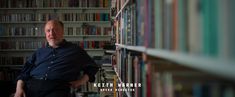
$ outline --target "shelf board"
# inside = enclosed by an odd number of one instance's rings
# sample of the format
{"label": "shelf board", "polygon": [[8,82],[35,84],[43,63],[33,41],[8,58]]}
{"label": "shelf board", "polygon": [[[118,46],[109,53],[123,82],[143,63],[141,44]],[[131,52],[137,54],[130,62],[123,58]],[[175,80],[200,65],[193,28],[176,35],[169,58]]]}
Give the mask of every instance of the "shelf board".
{"label": "shelf board", "polygon": [[114,70],[110,69],[106,69],[105,71],[108,75],[109,74],[115,73]]}
{"label": "shelf board", "polygon": [[114,50],[105,50],[106,53],[113,54],[117,51]]}
{"label": "shelf board", "polygon": [[146,50],[147,49],[143,46],[127,46],[127,49],[130,50],[141,52],[145,52]]}
{"label": "shelf board", "polygon": [[229,79],[231,79],[235,81],[235,69],[234,71],[235,65],[235,61],[222,59],[217,58],[213,58],[204,56],[200,56],[177,52],[175,52],[164,50],[156,49],[146,48],[142,46],[130,46],[119,44],[115,44],[120,48],[125,48],[129,50],[132,50],[142,52],[147,54],[148,55],[156,57],[161,58],[174,62],[178,63],[181,65],[192,68],[200,70],[213,74]]}
{"label": "shelf board", "polygon": [[119,48],[126,48],[127,46],[126,45],[118,44],[116,43],[115,45]]}
{"label": "shelf board", "polygon": [[125,48],[129,50],[141,52],[146,52],[146,48],[143,46],[130,46],[119,44],[114,44],[120,48]]}
{"label": "shelf board", "polygon": [[106,63],[101,65],[104,67],[112,67],[112,64]]}
{"label": "shelf board", "polygon": [[157,57],[166,59],[180,64],[181,65],[197,69],[202,70],[206,72],[210,73],[223,77],[230,79],[235,80],[235,69],[234,71],[235,66],[235,62],[233,61],[220,59],[203,56],[200,56],[185,54],[177,52],[165,51],[167,50],[150,49],[148,48],[146,52],[147,54],[148,55]]}
{"label": "shelf board", "polygon": [[87,51],[88,55],[93,56],[103,56],[104,54],[104,50],[102,49],[84,49]]}

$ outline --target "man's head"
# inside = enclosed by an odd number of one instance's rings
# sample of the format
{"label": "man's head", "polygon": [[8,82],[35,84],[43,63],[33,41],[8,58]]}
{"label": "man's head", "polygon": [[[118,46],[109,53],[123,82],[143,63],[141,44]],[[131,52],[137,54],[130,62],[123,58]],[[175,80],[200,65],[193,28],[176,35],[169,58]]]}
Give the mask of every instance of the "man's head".
{"label": "man's head", "polygon": [[59,45],[63,40],[64,36],[63,38],[64,32],[64,26],[62,22],[57,20],[49,20],[45,25],[44,30],[46,37],[47,41],[49,44],[51,46],[55,48],[59,46]]}

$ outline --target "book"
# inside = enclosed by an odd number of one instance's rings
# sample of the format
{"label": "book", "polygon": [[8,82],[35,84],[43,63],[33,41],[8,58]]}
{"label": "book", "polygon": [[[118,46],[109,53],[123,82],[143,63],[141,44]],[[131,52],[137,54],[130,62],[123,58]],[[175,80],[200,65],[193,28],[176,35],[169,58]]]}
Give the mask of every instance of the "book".
{"label": "book", "polygon": [[163,26],[163,24],[162,17],[163,19],[162,14],[162,4],[163,0],[155,0],[154,3],[155,7],[154,5],[154,31],[155,35],[154,40],[155,42],[154,47],[159,49],[163,48],[163,37],[162,39],[163,33],[163,28],[162,30]]}
{"label": "book", "polygon": [[[199,5],[199,0],[190,0],[192,1],[188,1],[188,18],[187,22],[188,26],[188,38],[187,38],[189,42],[188,43],[189,47],[188,50],[189,48],[189,53],[195,54],[197,55],[201,55],[202,53],[202,46],[203,48],[202,42],[205,42],[203,41],[202,40],[202,34],[203,36],[202,27],[203,27],[202,25],[201,18],[202,20],[201,13],[201,12],[198,7]],[[188,41],[186,40],[185,40],[183,41]]]}
{"label": "book", "polygon": [[177,22],[178,26],[178,48],[177,48],[179,52],[184,52],[182,53],[188,52],[188,40],[187,42],[188,38],[187,36],[188,34],[188,20],[187,22],[188,18],[188,0],[178,0],[178,24]]}
{"label": "book", "polygon": [[207,56],[216,57],[218,54],[218,24],[217,19],[218,21],[218,2],[217,0],[213,1],[209,0],[205,1],[201,0],[202,3],[201,8],[202,13],[202,18],[203,22],[202,23],[203,28],[202,34],[203,32],[202,39],[203,43],[202,44],[203,46],[202,51],[205,56]]}

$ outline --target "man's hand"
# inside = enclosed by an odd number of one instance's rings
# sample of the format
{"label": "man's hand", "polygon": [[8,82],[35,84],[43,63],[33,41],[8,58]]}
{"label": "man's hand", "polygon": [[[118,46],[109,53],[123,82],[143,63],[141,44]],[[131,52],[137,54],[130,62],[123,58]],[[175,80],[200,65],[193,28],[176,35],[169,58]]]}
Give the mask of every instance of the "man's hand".
{"label": "man's hand", "polygon": [[18,80],[17,83],[16,92],[14,96],[15,97],[26,97],[25,92],[23,88],[24,86],[24,82],[22,80]]}
{"label": "man's hand", "polygon": [[83,85],[89,80],[89,76],[85,74],[86,75],[82,75],[84,76],[79,80],[74,81],[70,82],[70,83],[73,88],[77,88],[81,86],[82,85]]}
{"label": "man's hand", "polygon": [[17,89],[15,94],[14,97],[26,97],[25,93],[23,89]]}

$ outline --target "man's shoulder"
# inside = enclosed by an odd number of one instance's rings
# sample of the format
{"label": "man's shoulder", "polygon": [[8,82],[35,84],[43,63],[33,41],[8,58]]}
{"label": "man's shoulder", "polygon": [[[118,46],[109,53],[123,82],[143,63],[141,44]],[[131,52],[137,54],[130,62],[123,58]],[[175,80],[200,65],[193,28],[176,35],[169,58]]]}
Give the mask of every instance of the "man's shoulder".
{"label": "man's shoulder", "polygon": [[45,52],[46,49],[47,51],[48,47],[41,47],[35,50],[37,51],[34,52],[43,52],[41,51]]}
{"label": "man's shoulder", "polygon": [[71,42],[67,42],[66,45],[68,47],[75,49],[79,51],[83,50],[83,48],[81,48],[79,44]]}

